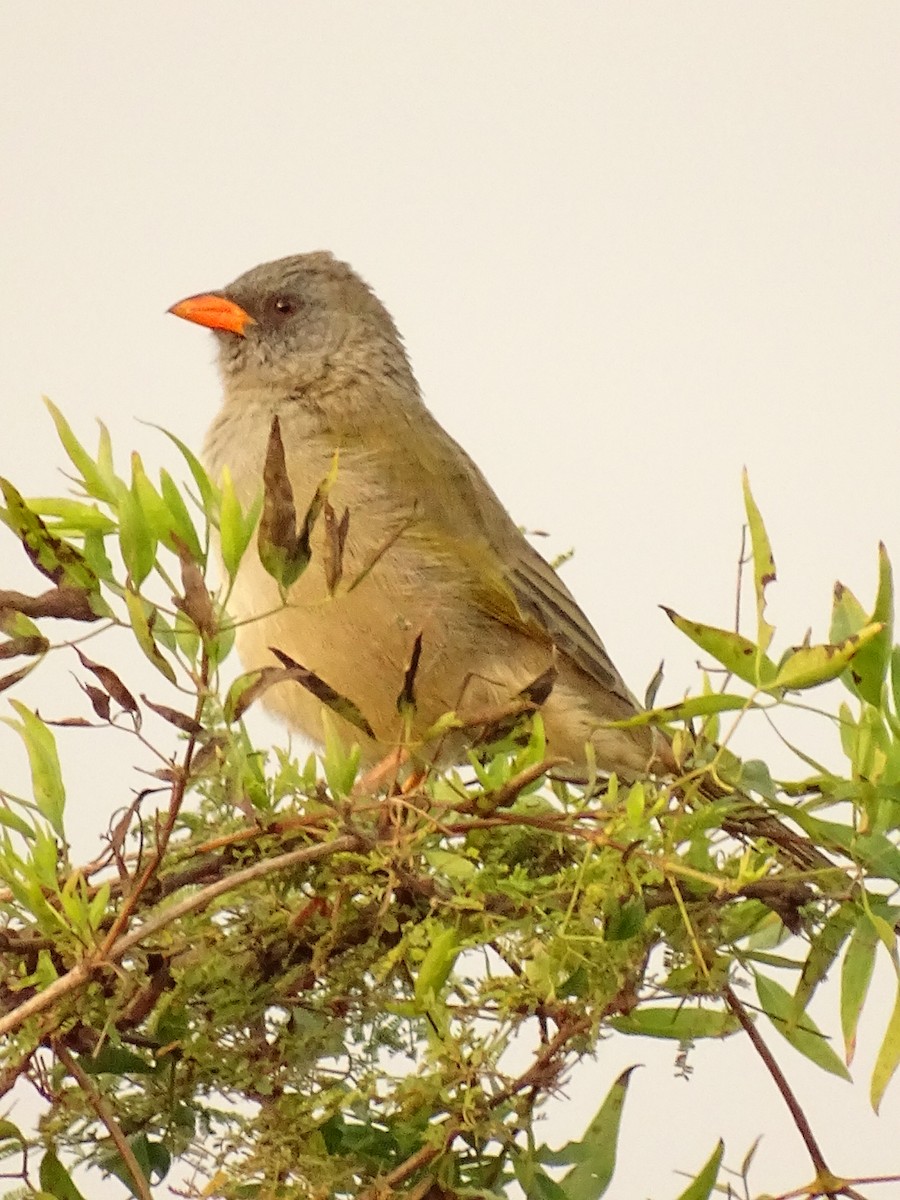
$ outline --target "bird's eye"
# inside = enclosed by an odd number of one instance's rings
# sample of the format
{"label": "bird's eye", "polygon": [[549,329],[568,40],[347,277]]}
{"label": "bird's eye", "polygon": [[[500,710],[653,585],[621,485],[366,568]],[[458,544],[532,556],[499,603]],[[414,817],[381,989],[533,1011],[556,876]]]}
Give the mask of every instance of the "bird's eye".
{"label": "bird's eye", "polygon": [[276,298],[274,301],[273,307],[278,314],[284,316],[291,316],[297,309],[297,303],[290,297],[281,296]]}

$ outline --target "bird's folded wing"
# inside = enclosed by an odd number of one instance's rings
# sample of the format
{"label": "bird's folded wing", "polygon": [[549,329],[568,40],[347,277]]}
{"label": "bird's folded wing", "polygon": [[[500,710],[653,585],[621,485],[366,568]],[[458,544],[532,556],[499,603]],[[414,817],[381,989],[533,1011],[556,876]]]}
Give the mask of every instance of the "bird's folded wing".
{"label": "bird's folded wing", "polygon": [[508,576],[515,599],[522,611],[538,623],[555,646],[602,688],[619,698],[627,708],[639,711],[640,704],[629,690],[613,664],[600,638],[558,575],[528,543],[523,543],[524,547]]}

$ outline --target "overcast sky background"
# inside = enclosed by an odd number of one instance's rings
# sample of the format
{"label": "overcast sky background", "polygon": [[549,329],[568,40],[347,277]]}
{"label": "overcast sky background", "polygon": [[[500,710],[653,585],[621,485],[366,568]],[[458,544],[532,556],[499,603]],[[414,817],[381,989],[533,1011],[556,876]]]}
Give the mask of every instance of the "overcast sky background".
{"label": "overcast sky background", "polygon": [[[150,467],[179,465],[162,437],[138,421],[158,421],[197,448],[218,401],[211,336],[164,314],[175,299],[222,284],[263,259],[327,247],[355,265],[394,312],[431,409],[476,458],[519,523],[551,531],[550,551],[577,547],[564,575],[638,693],[665,657],[664,701],[697,684],[693,652],[657,608],[662,603],[709,623],[731,622],[742,513],[739,469],[746,464],[781,567],[770,610],[783,646],[826,630],[836,577],[872,602],[879,538],[900,559],[898,379],[900,375],[900,10],[894,3],[532,3],[244,3],[64,4],[0,5],[0,331],[0,471],[29,495],[59,492],[64,458],[39,397],[48,393],[91,446],[97,417],[110,426],[122,470],[135,447]],[[613,1039],[575,1077],[543,1129],[554,1146],[577,1134],[623,1066],[645,1062],[632,1081],[614,1200],[673,1198],[723,1134],[734,1167],[761,1131],[756,1190],[799,1185],[812,1171],[764,1068],[739,1040],[696,1050],[692,1081],[674,1078],[675,1046]],[[894,987],[884,972],[879,1019],[867,1019],[853,1088],[811,1070],[764,1025],[836,1170],[847,1173],[899,1170],[900,1085],[895,1084],[877,1120],[867,1108],[868,1077]],[[100,734],[62,740],[83,855],[138,778],[133,747]],[[4,586],[36,586],[9,538],[0,543]],[[61,671],[54,701],[82,712],[75,684]],[[26,778],[20,746],[2,730],[12,780]],[[831,1031],[837,1030],[836,988],[815,1011]],[[46,682],[22,693],[47,708]],[[91,1185],[91,1196],[120,1196],[122,1188]]]}

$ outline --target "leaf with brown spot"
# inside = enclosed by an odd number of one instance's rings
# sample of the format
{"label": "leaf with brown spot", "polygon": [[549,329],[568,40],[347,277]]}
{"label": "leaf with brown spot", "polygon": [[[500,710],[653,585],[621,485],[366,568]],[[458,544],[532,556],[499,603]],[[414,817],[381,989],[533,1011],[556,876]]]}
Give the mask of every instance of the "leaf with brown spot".
{"label": "leaf with brown spot", "polygon": [[762,653],[757,645],[740,634],[689,620],[663,605],[663,610],[672,622],[697,645],[739,678],[755,686],[771,687],[777,672],[776,666],[768,656]]}
{"label": "leaf with brown spot", "polygon": [[33,565],[56,584],[93,592],[99,592],[99,580],[82,555],[75,547],[50,531],[38,515],[30,509],[22,496],[9,481],[0,477],[0,486],[7,504],[3,519],[20,540]]}
{"label": "leaf with brown spot", "polygon": [[745,507],[751,540],[758,630],[757,634],[758,652],[762,660],[770,646],[775,630],[765,617],[766,601],[765,592],[768,585],[776,580],[776,570],[772,550],[762,517],[751,492],[748,473],[745,467],[742,478]]}
{"label": "leaf with brown spot", "polygon": [[336,477],[337,465],[337,456],[336,454],[329,474],[320,482],[305,514],[303,524],[297,535],[295,550],[295,556],[300,567],[298,576],[308,564],[312,556],[311,541],[313,529],[327,502],[327,497]]}
{"label": "leaf with brown spot", "polygon": [[123,593],[131,622],[131,628],[140,647],[148,659],[164,676],[172,684],[176,684],[176,675],[173,667],[160,651],[154,636],[153,629],[156,622],[157,610],[133,590],[129,589]]}
{"label": "leaf with brown spot", "polygon": [[866,626],[840,643],[804,646],[788,651],[779,666],[771,687],[801,690],[817,686],[835,678],[843,672],[859,650],[882,633],[884,627],[879,621]]}
{"label": "leaf with brown spot", "polygon": [[225,719],[229,722],[238,721],[252,704],[270,685],[267,681],[267,675],[273,672],[280,673],[282,669],[278,667],[268,667],[253,670],[237,677],[230,686],[223,705]]}

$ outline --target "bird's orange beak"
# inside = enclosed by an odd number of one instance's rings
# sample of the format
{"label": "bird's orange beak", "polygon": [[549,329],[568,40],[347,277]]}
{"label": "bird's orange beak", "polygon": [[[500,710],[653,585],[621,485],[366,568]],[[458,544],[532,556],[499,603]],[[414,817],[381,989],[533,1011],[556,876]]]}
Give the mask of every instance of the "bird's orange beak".
{"label": "bird's orange beak", "polygon": [[206,293],[189,297],[171,306],[167,311],[179,317],[214,330],[226,331],[244,337],[246,327],[256,323],[254,319],[236,303],[220,295],[212,293]]}

